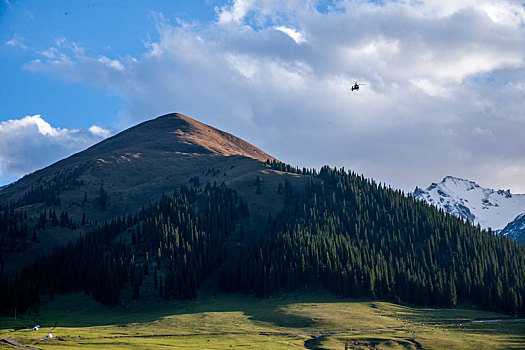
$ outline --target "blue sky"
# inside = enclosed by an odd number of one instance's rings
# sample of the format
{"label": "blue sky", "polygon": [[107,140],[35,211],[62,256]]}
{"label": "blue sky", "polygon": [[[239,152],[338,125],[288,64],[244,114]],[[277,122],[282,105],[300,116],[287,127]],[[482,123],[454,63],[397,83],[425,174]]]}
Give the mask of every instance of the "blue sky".
{"label": "blue sky", "polygon": [[[122,106],[118,98],[83,84],[68,82],[44,75],[32,73],[23,69],[24,64],[38,57],[39,53],[55,45],[57,40],[66,39],[84,47],[90,54],[117,57],[128,55],[138,56],[144,52],[144,43],[158,39],[158,33],[155,26],[155,14],[164,13],[169,16],[206,22],[213,21],[216,15],[212,1],[35,1],[3,1],[1,11],[0,53],[2,57],[0,75],[10,84],[2,84],[0,92],[2,100],[2,118],[41,114],[61,127],[73,128],[78,127],[88,127],[94,123],[107,123],[115,118]],[[5,45],[13,39],[19,44]]]}
{"label": "blue sky", "polygon": [[[243,138],[287,163],[315,168],[327,164],[353,170],[408,191],[416,186],[425,187],[447,175],[469,178],[483,186],[525,192],[525,26],[525,6],[514,0],[345,1],[207,0],[199,1],[0,1],[0,186],[82,149],[132,125],[164,113],[180,112]],[[357,94],[349,89],[355,79],[366,84]]]}

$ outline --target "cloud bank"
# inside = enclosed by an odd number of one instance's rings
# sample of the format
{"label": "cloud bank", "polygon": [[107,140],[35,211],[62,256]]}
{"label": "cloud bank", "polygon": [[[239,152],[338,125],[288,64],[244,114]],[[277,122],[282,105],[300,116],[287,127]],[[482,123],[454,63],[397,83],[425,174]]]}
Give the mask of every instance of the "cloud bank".
{"label": "cloud bank", "polygon": [[74,153],[80,151],[109,136],[111,132],[95,125],[88,129],[69,129],[53,127],[39,115],[35,115],[17,119],[12,119],[0,123],[0,178],[6,182],[12,181],[26,174],[50,164]]}
{"label": "cloud bank", "polygon": [[[126,107],[120,114],[123,127],[168,112],[177,111],[236,134],[282,160],[299,166],[318,167],[324,164],[343,166],[406,190],[426,185],[447,175],[469,178],[487,187],[509,187],[514,191],[525,192],[525,137],[525,8],[520,2],[507,0],[417,1],[338,1],[330,2],[257,0],[235,0],[217,8],[217,17],[214,23],[189,23],[155,14],[159,38],[146,43],[144,55],[112,57],[90,54],[73,42],[61,40],[24,67],[29,71],[46,73],[70,81],[85,83],[122,98]],[[358,94],[349,90],[355,80],[365,84]]]}

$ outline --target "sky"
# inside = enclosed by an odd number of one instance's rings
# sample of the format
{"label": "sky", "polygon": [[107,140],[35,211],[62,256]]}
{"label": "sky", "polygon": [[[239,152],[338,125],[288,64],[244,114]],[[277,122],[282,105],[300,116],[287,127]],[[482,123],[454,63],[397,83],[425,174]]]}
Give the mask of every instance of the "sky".
{"label": "sky", "polygon": [[[70,155],[138,123],[170,112],[180,113],[240,137],[289,165],[311,168],[326,165],[343,167],[409,193],[416,186],[424,188],[448,175],[469,179],[483,186],[525,194],[525,0],[428,0],[366,1],[266,0],[136,1],[132,0],[76,1],[0,0],[0,186]],[[358,92],[350,90],[355,81],[363,84]]]}

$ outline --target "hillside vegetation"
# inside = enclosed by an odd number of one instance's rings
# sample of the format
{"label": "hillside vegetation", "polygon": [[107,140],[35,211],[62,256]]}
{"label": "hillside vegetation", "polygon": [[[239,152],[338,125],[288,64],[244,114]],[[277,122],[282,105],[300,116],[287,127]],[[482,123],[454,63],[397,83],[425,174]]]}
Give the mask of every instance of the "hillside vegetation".
{"label": "hillside vegetation", "polygon": [[[74,243],[58,249],[25,268],[18,277],[2,279],[1,300],[4,312],[23,311],[42,296],[81,291],[110,307],[123,302],[123,292],[129,291],[131,299],[139,299],[141,294],[152,292],[165,300],[194,298],[205,280],[227,292],[253,293],[258,296],[273,297],[312,285],[320,284],[335,294],[347,297],[366,297],[408,302],[420,305],[454,307],[458,301],[468,301],[490,310],[503,311],[511,315],[523,315],[525,251],[517,243],[484,231],[421,202],[352,173],[325,167],[318,174],[314,171],[299,171],[310,178],[303,191],[296,191],[287,179],[274,190],[286,204],[283,214],[269,216],[264,234],[257,236],[247,236],[244,229],[250,220],[249,208],[236,191],[224,185],[207,184],[202,193],[185,187],[134,214],[121,217],[103,225]],[[253,190],[258,193],[264,178],[254,178]],[[279,162],[268,163],[270,167],[281,168]]]}

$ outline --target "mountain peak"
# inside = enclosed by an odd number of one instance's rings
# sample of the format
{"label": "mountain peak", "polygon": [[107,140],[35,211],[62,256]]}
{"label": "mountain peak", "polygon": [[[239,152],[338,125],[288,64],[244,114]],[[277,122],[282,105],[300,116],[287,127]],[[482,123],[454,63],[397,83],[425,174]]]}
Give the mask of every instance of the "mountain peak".
{"label": "mountain peak", "polygon": [[[73,203],[79,199],[74,196],[87,194],[95,199],[102,185],[114,200],[110,209],[115,212],[124,210],[121,205],[132,205],[155,199],[163,192],[169,192],[181,185],[187,184],[192,177],[201,177],[202,182],[210,181],[225,182],[233,181],[248,172],[253,173],[254,179],[257,172],[265,168],[264,161],[274,158],[242,139],[178,113],[171,113],[146,121],[121,132],[85,150],[26,176],[0,192],[0,202],[17,202],[34,188],[39,188],[43,191],[53,185],[55,195],[61,194],[61,199]],[[68,176],[68,181],[84,185],[59,186]],[[67,189],[75,186],[74,190]]]}
{"label": "mountain peak", "polygon": [[[179,113],[170,113],[139,124],[116,135],[88,149],[87,154],[107,155],[111,157],[127,154],[139,155],[143,154],[149,150],[158,153],[166,152],[185,155],[205,155],[242,156],[264,161],[268,159],[273,160],[274,158],[247,142],[233,135],[197,121]],[[111,161],[102,157],[103,161]]]}
{"label": "mountain peak", "polygon": [[484,228],[490,228],[497,230],[504,228],[507,223],[521,213],[525,212],[525,195],[512,195],[509,190],[505,191],[501,190],[496,191],[492,189],[480,187],[478,184],[472,181],[452,176],[447,176],[439,183],[432,183],[426,190],[416,187],[413,194],[416,199],[423,200],[442,209],[447,212],[468,220],[472,223],[480,224]]}
{"label": "mountain peak", "polygon": [[457,182],[471,182],[471,181],[461,178],[453,176],[447,175],[449,176],[445,176],[441,182],[441,183],[450,182],[448,181]]}
{"label": "mountain peak", "polygon": [[448,185],[460,186],[462,185],[467,187],[467,190],[471,190],[475,188],[479,188],[480,187],[476,182],[461,178],[452,176],[448,176],[444,177],[441,183],[441,184]]}
{"label": "mountain peak", "polygon": [[[178,113],[171,113],[136,125],[82,151],[26,176],[0,191],[0,205],[10,204],[13,208],[22,208],[31,220],[37,220],[41,213],[52,207],[58,212],[65,210],[72,221],[79,223],[85,217],[90,222],[103,222],[128,213],[134,213],[147,203],[157,201],[163,195],[190,188],[197,193],[203,191],[207,184],[225,184],[236,189],[250,207],[250,214],[253,224],[246,229],[259,233],[270,212],[280,211],[282,203],[274,189],[286,178],[293,177],[269,168],[265,162],[274,158],[242,139]],[[39,239],[64,243],[78,236],[80,229],[56,240],[54,229],[39,233]],[[42,249],[52,248],[53,244],[46,244],[46,248],[35,244],[19,255],[20,259],[41,253]],[[260,194],[255,193],[254,180],[263,174],[268,191]],[[304,179],[293,176],[302,187]]]}

